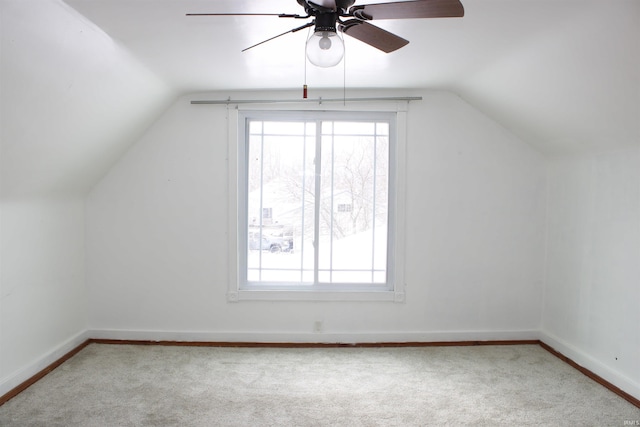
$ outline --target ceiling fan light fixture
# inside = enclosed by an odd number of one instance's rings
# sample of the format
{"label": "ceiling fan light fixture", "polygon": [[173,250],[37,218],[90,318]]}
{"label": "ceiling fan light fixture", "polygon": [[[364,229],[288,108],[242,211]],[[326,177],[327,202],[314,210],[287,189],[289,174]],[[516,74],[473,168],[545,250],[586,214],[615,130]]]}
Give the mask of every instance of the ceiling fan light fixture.
{"label": "ceiling fan light fixture", "polygon": [[337,65],[342,59],[344,55],[344,43],[341,37],[336,30],[336,23],[338,19],[338,14],[334,12],[318,13],[314,21],[315,25],[314,31],[306,42],[306,54],[309,61],[314,65],[325,68]]}
{"label": "ceiling fan light fixture", "polygon": [[325,68],[335,66],[340,63],[344,55],[344,42],[335,29],[332,31],[325,31],[321,30],[313,32],[307,41],[306,46],[306,54],[309,61],[314,65]]}

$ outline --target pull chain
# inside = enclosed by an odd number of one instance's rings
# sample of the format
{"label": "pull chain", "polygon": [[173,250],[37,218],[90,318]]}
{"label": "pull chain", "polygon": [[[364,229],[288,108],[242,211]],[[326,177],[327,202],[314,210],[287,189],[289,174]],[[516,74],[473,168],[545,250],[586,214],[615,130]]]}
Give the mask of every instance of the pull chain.
{"label": "pull chain", "polygon": [[[307,76],[307,57],[306,53],[307,46],[305,42],[304,57],[304,73],[303,94],[303,99],[307,99],[308,95]],[[310,35],[310,29],[308,30],[307,39],[307,41]]]}
{"label": "pull chain", "polygon": [[[345,44],[345,48],[343,56],[343,105],[347,106],[346,105],[346,56],[347,50]],[[343,38],[343,44],[344,42],[344,36]]]}

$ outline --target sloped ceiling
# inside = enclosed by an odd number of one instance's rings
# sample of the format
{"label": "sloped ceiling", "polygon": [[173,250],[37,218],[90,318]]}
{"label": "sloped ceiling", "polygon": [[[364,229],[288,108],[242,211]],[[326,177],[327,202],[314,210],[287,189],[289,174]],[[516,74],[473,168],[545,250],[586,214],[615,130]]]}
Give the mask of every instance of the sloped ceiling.
{"label": "sloped ceiling", "polygon": [[388,55],[346,36],[346,65],[328,69],[305,66],[304,53],[306,30],[281,37],[243,53],[241,49],[302,24],[299,20],[270,17],[186,17],[185,13],[210,12],[303,13],[296,0],[2,0],[2,119],[3,193],[86,191],[179,93],[263,89],[300,89],[306,79],[312,96],[328,88],[408,88],[449,90],[462,97],[544,153],[551,154],[640,145],[640,1],[629,0],[464,0],[465,18],[380,21],[376,24],[411,41],[409,45]]}
{"label": "sloped ceiling", "polygon": [[3,200],[12,199],[77,196],[85,194],[173,100],[176,95],[167,83],[96,26],[60,0],[0,0],[0,191]]}
{"label": "sloped ceiling", "polygon": [[[378,25],[411,41],[409,45],[391,54],[386,54],[346,36],[346,65],[327,70],[307,66],[306,79],[311,89],[331,87],[364,88],[423,88],[452,90],[545,153],[559,153],[590,148],[603,148],[640,143],[640,2],[633,0],[463,0],[465,18],[376,21]],[[256,1],[252,0],[147,0],[66,0],[69,4],[90,19],[181,92],[209,90],[300,88],[305,80],[304,41],[308,34],[306,30],[284,36],[243,53],[241,49],[300,25],[302,21],[272,17],[185,17],[186,13],[221,12],[304,13],[295,0]],[[389,1],[371,0],[370,4]]]}

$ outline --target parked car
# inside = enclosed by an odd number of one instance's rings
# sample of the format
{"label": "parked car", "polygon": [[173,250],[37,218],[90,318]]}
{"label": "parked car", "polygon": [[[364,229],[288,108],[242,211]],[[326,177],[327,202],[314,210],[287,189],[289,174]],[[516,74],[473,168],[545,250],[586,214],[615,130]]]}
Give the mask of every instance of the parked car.
{"label": "parked car", "polygon": [[249,236],[249,249],[254,250],[262,249],[270,251],[271,253],[286,252],[291,252],[293,249],[293,239],[286,236],[275,236],[263,234],[260,245],[260,233],[251,233]]}

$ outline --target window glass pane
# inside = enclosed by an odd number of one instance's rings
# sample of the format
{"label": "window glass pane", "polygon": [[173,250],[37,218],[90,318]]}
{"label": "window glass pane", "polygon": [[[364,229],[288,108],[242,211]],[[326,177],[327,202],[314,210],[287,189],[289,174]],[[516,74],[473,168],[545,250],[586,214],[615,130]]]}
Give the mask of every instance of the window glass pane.
{"label": "window glass pane", "polygon": [[389,134],[389,123],[385,122],[378,122],[380,123],[376,123],[376,134],[379,135],[384,135],[388,136]]}
{"label": "window glass pane", "polygon": [[[373,279],[374,258],[378,256],[382,271],[386,269],[386,234],[388,166],[388,144],[383,144],[380,154],[375,138],[357,135],[345,136],[324,135],[322,141],[321,208],[319,254],[319,268],[328,270],[327,275],[323,275],[321,280],[336,283],[371,283]],[[335,122],[335,129],[353,129],[354,123]],[[357,130],[373,132],[375,123],[366,123]],[[384,238],[379,238],[380,228],[385,228]]]}
{"label": "window glass pane", "polygon": [[333,127],[334,123],[331,121],[323,121],[321,125],[321,131],[322,135],[331,135],[333,132]]}
{"label": "window glass pane", "polygon": [[[264,122],[264,129],[281,132],[278,136],[262,134],[249,136],[247,181],[249,189],[247,197],[247,280],[269,282],[300,282],[308,279],[308,275],[304,275],[303,268],[313,268],[313,234],[314,212],[312,207],[314,198],[313,163],[315,152],[315,138],[304,136],[305,127],[304,123]],[[296,136],[296,131],[302,132]]]}
{"label": "window glass pane", "polygon": [[320,284],[321,283],[327,283],[331,282],[331,278],[330,271],[326,270],[319,270],[318,276]]}
{"label": "window glass pane", "polygon": [[333,133],[337,135],[373,135],[375,132],[375,123],[369,122],[334,122],[334,128]]}
{"label": "window glass pane", "polygon": [[370,270],[357,271],[353,270],[344,271],[338,270],[334,270],[332,274],[332,283],[341,283],[352,284],[361,283],[363,284],[372,283],[372,271]]}
{"label": "window glass pane", "polygon": [[315,135],[316,133],[316,127],[318,125],[314,122],[308,122],[306,123],[305,124],[305,131],[307,135]]}
{"label": "window glass pane", "polygon": [[387,281],[387,276],[386,272],[382,271],[376,271],[375,270],[374,275],[373,283],[379,284],[382,283],[386,283]]}
{"label": "window glass pane", "polygon": [[261,134],[262,130],[262,122],[260,121],[250,121],[249,126],[249,130],[250,134]]}
{"label": "window glass pane", "polygon": [[[245,229],[246,235],[245,274],[248,285],[267,287],[275,285],[295,289],[296,285],[353,285],[387,284],[389,201],[390,124],[382,121],[327,120],[313,119],[304,121],[250,120],[246,140],[246,207]],[[322,135],[316,135],[316,129],[322,129]]]}
{"label": "window glass pane", "polygon": [[284,122],[264,121],[264,133],[267,135],[304,135],[305,126],[305,122]]}

